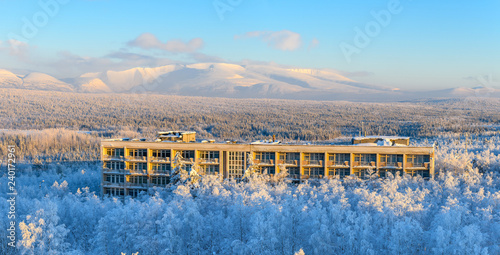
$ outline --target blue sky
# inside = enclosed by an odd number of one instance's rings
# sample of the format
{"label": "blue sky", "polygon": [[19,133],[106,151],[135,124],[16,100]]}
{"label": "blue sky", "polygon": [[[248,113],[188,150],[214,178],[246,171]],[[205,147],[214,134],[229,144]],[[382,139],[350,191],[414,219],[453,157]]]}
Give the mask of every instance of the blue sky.
{"label": "blue sky", "polygon": [[164,64],[220,61],[238,63],[259,62],[310,68],[333,68],[352,79],[371,84],[417,90],[486,85],[478,81],[477,77],[489,75],[496,79],[500,78],[500,0],[473,1],[388,0],[382,1],[277,1],[260,0],[160,1],[122,1],[104,0],[84,1],[70,0],[14,1],[0,0],[0,68],[42,71],[60,78],[76,76],[86,72],[121,69],[137,66],[151,66]]}

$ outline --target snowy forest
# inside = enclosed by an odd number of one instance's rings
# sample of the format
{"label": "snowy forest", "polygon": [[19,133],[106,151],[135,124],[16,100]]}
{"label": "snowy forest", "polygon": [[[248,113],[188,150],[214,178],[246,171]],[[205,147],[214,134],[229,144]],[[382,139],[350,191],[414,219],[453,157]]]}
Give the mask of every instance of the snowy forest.
{"label": "snowy forest", "polygon": [[[22,94],[12,90],[1,95],[0,108],[1,125],[0,152],[3,161],[8,157],[8,145],[16,145],[16,200],[16,248],[8,247],[9,204],[7,195],[0,196],[0,250],[0,254],[359,254],[500,254],[500,112],[500,102],[488,99],[481,100],[471,99],[380,104],[368,103],[218,99],[207,102],[197,97],[153,96],[148,101],[133,99],[131,95],[92,95],[64,93],[55,95],[44,92]],[[99,160],[99,139],[114,137],[151,137],[157,130],[184,129],[197,131],[202,138],[256,140],[275,134],[282,140],[334,143],[339,139],[358,134],[362,129],[370,134],[409,135],[416,146],[436,146],[436,178],[428,180],[406,175],[362,180],[352,177],[292,183],[286,178],[270,181],[268,176],[253,176],[242,182],[224,180],[219,176],[203,176],[196,182],[180,182],[164,188],[151,189],[137,198],[102,197],[100,193],[101,167]],[[8,194],[6,162],[1,163],[0,194]]]}

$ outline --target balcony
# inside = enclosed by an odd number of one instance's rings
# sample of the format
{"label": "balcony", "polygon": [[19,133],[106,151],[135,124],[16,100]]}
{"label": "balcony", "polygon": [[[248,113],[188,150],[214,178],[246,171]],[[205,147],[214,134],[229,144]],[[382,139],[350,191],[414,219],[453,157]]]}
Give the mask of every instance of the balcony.
{"label": "balcony", "polygon": [[150,169],[149,174],[158,175],[170,175],[170,171],[166,170],[151,170]]}
{"label": "balcony", "polygon": [[414,168],[429,169],[430,165],[430,163],[429,162],[419,163],[415,163],[407,162],[406,164],[406,168]]}
{"label": "balcony", "polygon": [[327,161],[327,167],[349,167],[349,161],[340,162],[334,161]]}
{"label": "balcony", "polygon": [[125,174],[123,173],[128,173],[129,171],[125,169],[112,169],[104,167],[103,168],[103,172],[106,173],[120,173]]}
{"label": "balcony", "polygon": [[278,159],[277,164],[281,164],[287,166],[293,166],[297,167],[298,165],[299,160],[279,160]]}
{"label": "balcony", "polygon": [[386,168],[401,169],[403,165],[403,163],[401,162],[380,162],[379,165],[380,168]]}
{"label": "balcony", "polygon": [[199,161],[200,164],[219,164],[219,158],[200,158]]}
{"label": "balcony", "polygon": [[166,163],[170,163],[171,160],[170,157],[152,157],[150,158],[151,162],[157,162]]}
{"label": "balcony", "polygon": [[193,158],[182,158],[181,161],[182,163],[189,164],[193,164],[195,163],[195,159]]}
{"label": "balcony", "polygon": [[131,188],[134,187],[134,188],[139,187],[146,188],[150,185],[147,183],[132,183],[128,182],[127,185],[127,186]]}
{"label": "balcony", "polygon": [[263,160],[255,159],[254,158],[253,163],[260,166],[274,166],[274,160],[272,159],[265,159]]}
{"label": "balcony", "polygon": [[147,170],[143,169],[145,170],[133,169],[124,169],[128,172],[126,173],[133,174],[145,175],[147,174]]}
{"label": "balcony", "polygon": [[375,161],[367,162],[354,161],[353,163],[353,167],[365,167],[367,168],[372,167],[376,167],[376,163]]}
{"label": "balcony", "polygon": [[124,156],[108,155],[103,155],[103,160],[123,160],[125,159]]}
{"label": "balcony", "polygon": [[103,187],[120,187],[122,188],[126,186],[126,183],[124,182],[112,182],[104,181],[103,183]]}
{"label": "balcony", "polygon": [[324,164],[323,160],[303,160],[302,162],[302,166],[313,167],[323,167],[324,165]]}
{"label": "balcony", "polygon": [[147,157],[145,156],[127,156],[126,159],[130,161],[147,161]]}
{"label": "balcony", "polygon": [[300,178],[300,174],[290,174],[289,173],[288,178],[294,180],[299,180]]}

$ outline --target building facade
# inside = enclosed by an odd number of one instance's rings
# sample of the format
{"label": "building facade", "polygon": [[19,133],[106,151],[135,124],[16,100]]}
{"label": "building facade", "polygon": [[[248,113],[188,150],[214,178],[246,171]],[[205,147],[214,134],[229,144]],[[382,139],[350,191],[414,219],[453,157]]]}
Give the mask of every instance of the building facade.
{"label": "building facade", "polygon": [[248,156],[260,173],[275,174],[279,173],[281,164],[285,166],[292,180],[299,181],[310,179],[331,178],[338,176],[342,178],[352,174],[364,179],[370,169],[378,172],[379,177],[384,177],[389,173],[404,172],[413,176],[418,174],[427,179],[434,175],[434,147],[386,146],[364,146],[360,144],[343,146],[323,145],[254,144],[210,143],[159,141],[151,142],[139,140],[127,140],[115,139],[101,141],[101,155],[103,163],[102,178],[102,194],[121,196],[135,196],[142,191],[146,191],[150,187],[161,187],[169,183],[171,170],[175,167],[173,159],[177,153],[181,154],[184,165],[189,168],[196,163],[201,170],[200,174],[220,174],[225,178],[240,179],[249,165]]}

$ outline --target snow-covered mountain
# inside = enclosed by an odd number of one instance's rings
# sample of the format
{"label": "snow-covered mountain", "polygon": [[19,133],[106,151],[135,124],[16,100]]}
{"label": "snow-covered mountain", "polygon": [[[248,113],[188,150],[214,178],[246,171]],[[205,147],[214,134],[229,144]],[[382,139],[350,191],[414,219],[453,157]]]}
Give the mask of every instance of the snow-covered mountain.
{"label": "snow-covered mountain", "polygon": [[72,91],[74,90],[73,86],[49,75],[41,73],[31,73],[23,77],[23,82],[21,88],[37,90],[66,91]]}
{"label": "snow-covered mountain", "polygon": [[10,88],[14,88],[22,86],[23,80],[13,73],[9,71],[2,69],[0,69],[0,85],[1,87]]}
{"label": "snow-covered mountain", "polygon": [[279,67],[259,65],[240,65],[224,63],[198,63],[200,64],[183,65],[177,64],[151,68],[134,68],[122,71],[108,71],[100,73],[88,73],[81,76],[88,78],[98,78],[114,92],[129,92],[140,91],[152,93],[211,96],[236,97],[264,97],[287,98],[312,98],[319,96],[331,95],[337,97],[343,94],[369,94],[390,92],[389,88],[372,86],[357,82],[332,71],[309,69],[290,69]]}
{"label": "snow-covered mountain", "polygon": [[15,88],[37,90],[63,91],[74,91],[73,86],[49,75],[41,73],[33,72],[35,73],[30,73],[24,76],[18,75],[6,70],[1,69],[0,72],[0,88]]}
{"label": "snow-covered mountain", "polygon": [[329,100],[375,101],[395,101],[434,97],[468,97],[481,96],[500,97],[500,90],[486,87],[474,88],[458,88],[435,91],[417,92],[402,91],[398,89],[367,84],[359,82],[344,76],[334,70],[324,69],[311,69],[289,68],[267,65],[241,65],[225,63],[199,63],[190,65],[177,64],[148,68],[138,67],[120,71],[111,70],[92,73],[86,73],[78,77],[61,81],[49,75],[35,72],[24,75],[18,75],[6,70],[0,70],[0,87],[9,88],[19,88],[39,90],[70,91],[89,93],[142,93],[224,97],[247,98],[275,98]]}
{"label": "snow-covered mountain", "polygon": [[112,91],[101,79],[92,77],[79,77],[75,79],[74,78],[73,83],[74,85],[79,92],[92,93],[103,93],[112,92]]}

